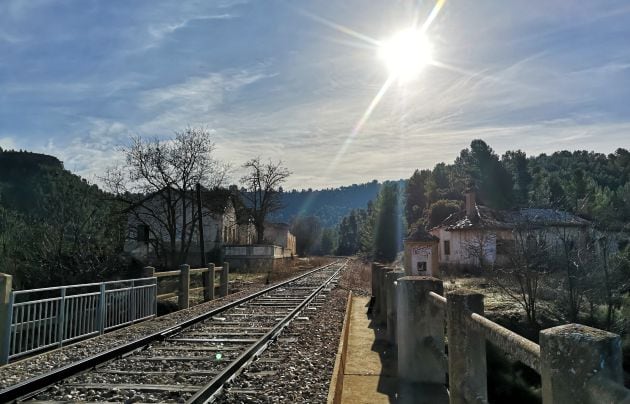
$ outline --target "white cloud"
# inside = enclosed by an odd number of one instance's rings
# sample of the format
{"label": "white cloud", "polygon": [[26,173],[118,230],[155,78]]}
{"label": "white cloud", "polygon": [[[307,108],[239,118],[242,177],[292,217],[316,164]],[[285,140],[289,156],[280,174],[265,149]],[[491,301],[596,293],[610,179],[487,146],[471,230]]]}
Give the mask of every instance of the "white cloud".
{"label": "white cloud", "polygon": [[265,66],[260,66],[252,69],[236,70],[230,70],[218,73],[211,73],[205,76],[189,78],[183,82],[142,92],[139,97],[139,107],[151,117],[137,127],[140,133],[162,133],[189,125],[204,126],[210,125],[217,114],[217,109],[225,104],[228,98],[249,84],[274,76],[276,74],[267,72]]}
{"label": "white cloud", "polygon": [[19,149],[19,148],[14,138],[15,137],[8,136],[4,136],[6,137],[0,137],[0,147],[4,149]]}

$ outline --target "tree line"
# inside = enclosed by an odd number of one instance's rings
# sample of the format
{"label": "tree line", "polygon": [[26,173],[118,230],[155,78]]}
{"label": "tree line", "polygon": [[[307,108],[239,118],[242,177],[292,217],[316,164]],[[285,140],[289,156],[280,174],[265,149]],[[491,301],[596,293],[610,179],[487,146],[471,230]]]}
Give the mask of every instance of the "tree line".
{"label": "tree line", "polygon": [[59,285],[133,276],[139,273],[141,263],[134,261],[124,253],[124,245],[135,230],[130,224],[130,217],[137,223],[142,223],[153,236],[147,239],[156,243],[156,251],[164,257],[164,264],[170,267],[185,263],[198,228],[199,214],[195,189],[198,185],[217,194],[227,195],[234,204],[239,219],[255,227],[257,242],[262,243],[267,216],[280,208],[280,187],[291,173],[281,162],[265,161],[258,156],[242,164],[245,173],[240,179],[240,185],[227,186],[229,166],[215,156],[215,145],[208,131],[200,128],[186,128],[167,140],[132,138],[129,146],[122,148],[124,163],[108,170],[101,179],[105,186],[105,191],[67,171],[59,160],[51,156],[26,152],[0,149],[0,268],[16,276],[16,287],[25,288]]}
{"label": "tree line", "polygon": [[[630,247],[628,243],[630,232],[630,152],[622,147],[607,155],[588,151],[564,151],[528,157],[522,150],[508,151],[500,156],[483,140],[473,140],[468,148],[463,149],[451,164],[439,163],[431,169],[416,169],[402,189],[398,189],[403,218],[390,218],[383,207],[392,205],[385,186],[377,198],[364,209],[354,210],[344,217],[338,227],[337,254],[358,254],[370,259],[393,261],[396,256],[395,252],[384,253],[384,240],[398,240],[401,236],[400,227],[408,232],[418,228],[428,230],[438,225],[450,215],[463,209],[464,191],[475,189],[478,204],[497,210],[516,210],[526,208],[548,208],[562,215],[574,215],[587,220],[592,225],[581,233],[561,226],[544,226],[528,221],[516,224],[512,230],[512,241],[501,246],[508,259],[501,263],[485,262],[483,258],[483,240],[469,245],[469,254],[477,254],[482,276],[486,277],[524,310],[528,324],[536,330],[549,319],[585,323],[625,333],[630,329],[626,319],[630,304]],[[541,313],[542,301],[546,301],[543,319]]]}

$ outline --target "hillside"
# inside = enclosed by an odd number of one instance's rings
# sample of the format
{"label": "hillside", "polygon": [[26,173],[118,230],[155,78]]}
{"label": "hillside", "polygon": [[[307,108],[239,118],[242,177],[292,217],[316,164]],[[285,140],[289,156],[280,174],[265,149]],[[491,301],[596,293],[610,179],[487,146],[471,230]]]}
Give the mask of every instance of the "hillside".
{"label": "hillside", "polygon": [[[366,208],[368,202],[375,199],[382,185],[377,180],[362,184],[355,184],[338,188],[319,190],[308,190],[284,192],[282,197],[283,209],[275,213],[271,219],[274,221],[289,222],[297,216],[314,216],[319,219],[323,227],[332,227],[338,225],[343,217],[347,215],[354,209]],[[404,187],[405,181],[401,180],[398,184]]]}
{"label": "hillside", "polygon": [[14,287],[25,288],[83,282],[109,278],[125,269],[118,258],[125,232],[124,224],[114,213],[115,207],[103,192],[80,177],[64,169],[62,162],[52,156],[22,151],[0,151],[0,267],[2,271],[15,275]]}
{"label": "hillside", "polygon": [[0,204],[6,208],[25,214],[31,214],[38,210],[38,206],[41,202],[41,195],[49,193],[50,178],[61,176],[75,177],[75,181],[80,179],[64,169],[62,162],[55,157],[48,155],[23,151],[0,151]]}

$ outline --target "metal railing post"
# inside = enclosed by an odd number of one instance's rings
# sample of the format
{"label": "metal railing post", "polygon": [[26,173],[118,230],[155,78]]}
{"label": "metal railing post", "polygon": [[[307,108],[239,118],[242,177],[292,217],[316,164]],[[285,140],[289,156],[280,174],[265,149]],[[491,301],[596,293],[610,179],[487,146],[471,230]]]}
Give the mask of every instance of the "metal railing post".
{"label": "metal railing post", "polygon": [[158,309],[157,311],[158,305],[158,287],[157,278],[154,277],[154,285],[153,290],[154,288],[153,303],[153,308],[154,310],[153,315],[157,317]]}
{"label": "metal railing post", "polygon": [[189,308],[189,301],[190,279],[190,265],[184,264],[179,266],[180,272],[180,280],[178,301],[178,305],[180,310]]}
{"label": "metal railing post", "polygon": [[107,312],[106,301],[106,286],[103,282],[100,286],[99,300],[98,309],[98,324],[99,334],[103,334],[105,329]]}
{"label": "metal railing post", "polygon": [[59,347],[63,346],[63,341],[65,337],[65,314],[66,292],[66,288],[61,288],[61,297],[60,301],[59,310],[57,317],[58,331],[57,329],[58,337],[58,341],[59,339],[58,345]]}
{"label": "metal railing post", "polygon": [[220,276],[220,290],[219,294],[222,298],[223,297],[228,295],[228,288],[229,268],[229,264],[228,262],[224,262]]}
{"label": "metal railing post", "polygon": [[130,316],[129,321],[134,322],[135,322],[136,318],[137,318],[136,311],[136,295],[135,284],[135,280],[131,280],[130,299],[131,299],[130,306]]}
{"label": "metal railing post", "polygon": [[145,278],[151,277],[154,278],[154,288],[153,288],[155,292],[154,294],[153,309],[153,315],[157,316],[157,309],[158,283],[157,279],[155,276],[155,268],[151,266],[147,266],[143,268],[142,277]]}
{"label": "metal railing post", "polygon": [[0,324],[4,326],[0,348],[0,363],[4,364],[8,363],[10,352],[10,346],[12,323],[12,317],[14,297],[12,290],[12,276],[7,274],[0,274]]}

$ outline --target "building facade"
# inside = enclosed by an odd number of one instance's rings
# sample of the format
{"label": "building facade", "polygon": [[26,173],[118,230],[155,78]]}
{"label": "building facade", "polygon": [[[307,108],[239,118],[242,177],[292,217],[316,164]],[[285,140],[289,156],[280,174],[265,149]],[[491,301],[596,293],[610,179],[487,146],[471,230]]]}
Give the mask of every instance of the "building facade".
{"label": "building facade", "polygon": [[510,210],[494,210],[476,203],[475,192],[468,192],[466,196],[465,210],[449,215],[441,224],[430,230],[431,234],[439,239],[438,252],[438,260],[440,264],[462,266],[481,266],[507,263],[518,232],[527,229],[538,234],[544,234],[547,243],[553,245],[562,239],[570,238],[580,242],[585,242],[592,234],[592,226],[591,222],[568,212],[552,209],[526,208]]}

